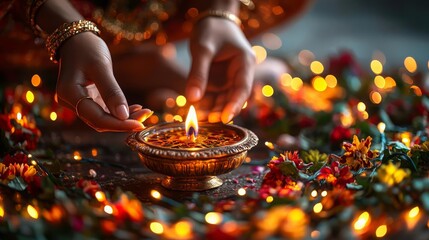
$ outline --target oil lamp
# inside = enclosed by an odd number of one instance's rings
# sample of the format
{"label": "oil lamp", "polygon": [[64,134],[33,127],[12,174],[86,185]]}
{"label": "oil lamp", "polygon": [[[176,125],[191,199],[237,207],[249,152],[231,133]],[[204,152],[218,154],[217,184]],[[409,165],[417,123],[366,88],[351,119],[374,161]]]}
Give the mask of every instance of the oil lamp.
{"label": "oil lamp", "polygon": [[198,123],[195,109],[191,106],[184,124],[180,122],[159,124],[148,128],[142,131],[131,134],[126,141],[133,151],[137,151],[142,163],[147,167],[153,171],[166,175],[161,184],[168,189],[187,191],[201,191],[218,187],[222,185],[222,180],[216,176],[227,173],[240,166],[247,156],[247,151],[256,146],[258,139],[254,133],[247,129],[231,124],[226,125],[218,123]]}

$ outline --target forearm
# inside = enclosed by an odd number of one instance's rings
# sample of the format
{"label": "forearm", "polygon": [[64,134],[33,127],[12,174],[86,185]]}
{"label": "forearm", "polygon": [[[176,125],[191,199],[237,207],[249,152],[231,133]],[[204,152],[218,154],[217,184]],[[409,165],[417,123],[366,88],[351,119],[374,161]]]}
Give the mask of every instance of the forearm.
{"label": "forearm", "polygon": [[50,35],[53,31],[64,23],[68,23],[79,20],[84,19],[84,17],[66,0],[47,0],[40,8],[35,16],[35,23],[44,31]]}

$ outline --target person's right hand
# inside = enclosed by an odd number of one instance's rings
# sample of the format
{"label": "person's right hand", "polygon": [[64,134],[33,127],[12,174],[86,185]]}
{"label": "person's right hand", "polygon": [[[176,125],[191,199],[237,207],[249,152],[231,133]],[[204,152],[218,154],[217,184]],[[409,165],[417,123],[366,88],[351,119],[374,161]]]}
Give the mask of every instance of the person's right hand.
{"label": "person's right hand", "polygon": [[[110,53],[105,43],[101,38],[90,32],[83,32],[72,37],[64,42],[59,50],[60,58],[60,67],[57,85],[57,95],[60,104],[71,109],[76,112],[81,119],[90,126],[99,132],[110,131],[136,131],[144,129],[142,122],[148,118],[153,112],[148,109],[144,109],[139,105],[133,105],[129,106],[125,97],[114,76],[112,68],[112,63]],[[92,84],[96,87],[88,88]]]}

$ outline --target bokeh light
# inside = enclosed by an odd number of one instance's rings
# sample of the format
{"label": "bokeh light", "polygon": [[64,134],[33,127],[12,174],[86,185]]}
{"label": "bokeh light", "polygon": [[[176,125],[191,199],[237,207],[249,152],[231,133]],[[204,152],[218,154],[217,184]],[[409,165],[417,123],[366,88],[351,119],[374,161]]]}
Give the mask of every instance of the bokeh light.
{"label": "bokeh light", "polygon": [[326,90],[327,88],[327,84],[324,78],[320,76],[317,76],[313,78],[312,82],[313,88],[317,91],[322,92]]}
{"label": "bokeh light", "polygon": [[381,62],[378,60],[372,60],[370,64],[371,70],[376,74],[381,74],[383,70],[383,66]]}
{"label": "bokeh light", "polygon": [[41,86],[40,85],[42,82],[41,78],[38,74],[34,74],[31,79],[31,84],[35,87]]}
{"label": "bokeh light", "polygon": [[176,97],[176,102],[177,106],[182,107],[186,105],[187,101],[186,97],[182,96],[184,95],[180,95]]}
{"label": "bokeh light", "polygon": [[379,75],[377,75],[374,79],[374,83],[378,88],[382,89],[386,86],[386,82],[385,78]]}
{"label": "bokeh light", "polygon": [[415,59],[413,57],[409,56],[404,59],[404,65],[408,72],[412,73],[416,72],[417,68],[417,63]]}
{"label": "bokeh light", "polygon": [[330,75],[330,74],[326,76],[325,79],[326,82],[328,87],[331,88],[335,88],[337,85],[337,79],[334,75]]}
{"label": "bokeh light", "polygon": [[264,85],[262,88],[262,94],[266,97],[270,97],[274,94],[274,90],[272,86],[268,85]]}
{"label": "bokeh light", "polygon": [[324,68],[323,64],[319,61],[314,61],[312,62],[311,62],[310,66],[310,70],[315,74],[319,74],[323,73],[324,69]]}
{"label": "bokeh light", "polygon": [[254,52],[256,56],[256,62],[257,64],[261,63],[265,60],[267,56],[267,52],[265,48],[261,46],[255,45],[257,46],[253,46],[252,49]]}

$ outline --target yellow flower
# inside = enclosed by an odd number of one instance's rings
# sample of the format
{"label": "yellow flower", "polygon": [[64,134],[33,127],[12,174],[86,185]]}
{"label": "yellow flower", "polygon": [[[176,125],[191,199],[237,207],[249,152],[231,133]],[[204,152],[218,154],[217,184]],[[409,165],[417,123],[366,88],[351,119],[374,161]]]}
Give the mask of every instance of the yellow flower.
{"label": "yellow flower", "polygon": [[370,148],[372,139],[369,135],[366,139],[360,141],[358,137],[355,134],[353,138],[353,143],[344,143],[343,148],[345,151],[344,155],[341,158],[340,162],[349,166],[353,170],[357,170],[360,168],[371,168],[372,164],[371,160],[378,156],[378,152],[370,150]]}
{"label": "yellow flower", "polygon": [[401,182],[410,175],[410,171],[409,169],[405,169],[399,168],[399,164],[394,164],[391,162],[387,163],[389,164],[384,164],[380,166],[380,167],[377,171],[378,177],[380,181],[388,185],[388,186],[392,186]]}

